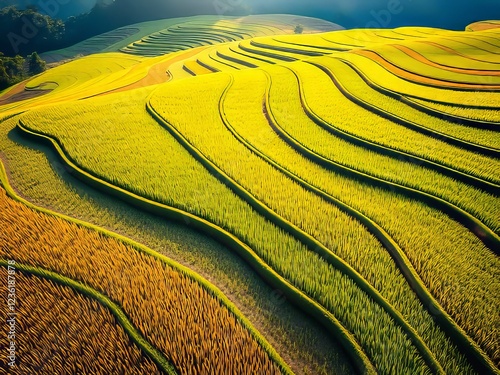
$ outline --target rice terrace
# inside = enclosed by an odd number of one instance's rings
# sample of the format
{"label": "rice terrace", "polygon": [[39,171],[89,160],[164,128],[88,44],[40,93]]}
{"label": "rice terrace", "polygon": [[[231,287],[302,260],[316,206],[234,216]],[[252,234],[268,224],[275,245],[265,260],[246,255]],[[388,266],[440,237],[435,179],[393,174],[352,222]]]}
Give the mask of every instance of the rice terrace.
{"label": "rice terrace", "polygon": [[0,336],[0,374],[500,374],[500,21],[487,20],[464,24],[461,30],[424,26],[347,28],[318,17],[284,14],[258,14],[242,16],[202,15],[154,20],[125,25],[65,47],[39,53],[49,68],[0,91],[0,268],[2,328]]}

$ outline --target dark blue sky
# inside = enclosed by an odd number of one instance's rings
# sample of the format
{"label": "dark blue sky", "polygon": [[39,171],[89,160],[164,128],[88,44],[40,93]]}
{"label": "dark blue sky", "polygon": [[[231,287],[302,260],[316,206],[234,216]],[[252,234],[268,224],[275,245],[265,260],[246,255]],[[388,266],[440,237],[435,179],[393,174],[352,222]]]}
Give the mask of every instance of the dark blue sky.
{"label": "dark blue sky", "polygon": [[[249,13],[285,13],[306,15],[330,20],[348,28],[359,27],[394,27],[412,25],[430,26],[462,30],[468,24],[477,20],[492,19],[500,19],[500,0],[199,0],[200,2],[214,4],[214,12],[216,9],[215,4],[223,4],[246,9]],[[61,5],[57,17],[63,18],[89,10],[95,4],[96,0],[52,0],[66,5]],[[0,0],[0,7],[16,3],[20,5],[46,3],[50,0]],[[179,0],[175,7],[182,7],[182,0]],[[114,0],[97,0],[102,2],[111,2]],[[142,0],[145,4],[148,0]]]}

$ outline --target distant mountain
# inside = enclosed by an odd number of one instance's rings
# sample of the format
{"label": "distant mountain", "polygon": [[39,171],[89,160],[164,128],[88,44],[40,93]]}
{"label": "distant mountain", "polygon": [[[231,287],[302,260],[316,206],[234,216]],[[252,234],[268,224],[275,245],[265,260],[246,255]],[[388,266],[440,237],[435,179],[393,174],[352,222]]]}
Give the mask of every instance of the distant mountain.
{"label": "distant mountain", "polygon": [[[19,54],[26,56],[34,51],[41,52],[66,47],[96,35],[130,24],[158,19],[205,15],[241,16],[251,14],[294,14],[319,18],[350,28],[390,28],[415,25],[461,30],[473,22],[486,19],[500,19],[500,0],[454,0],[453,7],[449,6],[448,0],[310,0],[305,2],[301,0],[134,0],[0,0],[0,35],[8,37],[0,38],[0,51],[9,56]],[[50,17],[41,28],[45,33],[39,32],[35,24],[39,23],[40,14]],[[20,12],[4,9],[12,5],[25,10]],[[25,23],[27,19],[34,24],[30,26]]]}
{"label": "distant mountain", "polygon": [[[14,6],[19,9],[25,9],[30,6],[35,6],[40,13],[49,15],[53,18],[66,19],[71,16],[80,15],[78,14],[89,12],[96,3],[96,0],[80,0],[60,1],[54,0],[54,2],[49,1],[31,0],[0,0],[0,9],[9,6]],[[52,4],[49,8],[48,4]],[[57,6],[52,5],[57,3]]]}
{"label": "distant mountain", "polygon": [[96,35],[127,25],[140,22],[160,19],[202,15],[244,15],[246,8],[236,5],[222,7],[209,0],[140,0],[41,0],[35,1],[31,0],[0,0],[0,34],[7,38],[0,38],[0,52],[7,56],[13,56],[18,55],[25,56],[35,51],[39,53],[69,46]]}

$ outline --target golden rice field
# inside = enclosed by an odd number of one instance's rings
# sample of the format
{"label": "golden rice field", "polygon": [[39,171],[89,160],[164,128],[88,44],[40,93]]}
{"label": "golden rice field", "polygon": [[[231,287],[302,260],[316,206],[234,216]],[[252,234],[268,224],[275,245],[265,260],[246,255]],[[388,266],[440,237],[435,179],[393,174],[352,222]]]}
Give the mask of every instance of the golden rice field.
{"label": "golden rice field", "polygon": [[[132,25],[51,54],[54,60],[71,60],[22,83],[0,96],[0,276],[7,281],[14,263],[18,320],[16,373],[96,373],[259,374],[500,374],[500,38],[498,21],[477,22],[460,31],[414,27],[344,30],[323,20],[279,15],[263,15],[238,18],[201,16]],[[305,32],[293,34],[299,20]],[[78,52],[89,56],[71,59]]]}
{"label": "golden rice field", "polygon": [[[181,373],[205,372],[216,373],[224,369],[236,373],[279,373],[279,358],[270,359],[275,353],[267,353],[262,348],[268,346],[253,330],[239,313],[223,298],[219,297],[220,292],[207,288],[207,282],[196,279],[184,269],[180,269],[164,257],[156,257],[145,249],[139,249],[66,221],[61,218],[38,212],[8,198],[4,190],[0,190],[2,208],[1,259],[15,259],[16,263],[32,267],[39,272],[48,271],[83,284],[88,288],[85,293],[102,303],[104,299],[116,301],[130,321],[121,324],[126,325],[128,333],[135,340],[147,341],[146,348],[159,348],[160,354],[153,352],[161,370],[167,370],[170,374],[172,365]],[[103,369],[113,364],[104,360],[101,365]],[[119,323],[113,319],[112,325]],[[15,283],[23,285],[19,280]],[[49,280],[54,278],[48,275]]]}
{"label": "golden rice field", "polygon": [[[33,339],[26,335],[20,336],[17,353],[23,360],[19,367],[8,372],[15,374],[76,372],[80,369],[96,373],[153,374],[161,374],[153,361],[149,358],[132,342],[122,327],[116,324],[114,315],[95,300],[76,292],[72,288],[29,273],[19,272],[16,276],[17,288],[16,293],[19,301],[18,313],[22,318],[23,327]],[[1,341],[3,349],[9,347],[7,334],[3,331]],[[7,267],[1,267],[0,272],[2,278],[7,279],[8,274]],[[7,316],[7,307],[4,303],[2,307],[2,315]],[[94,360],[99,356],[99,361]]]}

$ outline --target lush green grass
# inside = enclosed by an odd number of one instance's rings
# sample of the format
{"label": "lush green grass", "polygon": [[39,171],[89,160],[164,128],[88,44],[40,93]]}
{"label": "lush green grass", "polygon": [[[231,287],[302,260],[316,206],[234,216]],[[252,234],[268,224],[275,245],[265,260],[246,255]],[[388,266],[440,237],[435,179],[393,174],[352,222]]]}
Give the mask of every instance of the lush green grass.
{"label": "lush green grass", "polygon": [[[274,132],[268,127],[260,108],[263,93],[262,78],[259,92],[256,92],[256,84],[250,88],[246,83],[251,75],[253,83],[256,79],[256,71],[237,74],[235,83],[228,94],[228,101],[231,96],[233,101],[224,106],[224,111],[236,130],[245,139],[249,140],[251,144],[288,170],[339,199],[347,202],[377,221],[390,232],[403,233],[408,224],[404,218],[411,217],[416,220],[413,212],[422,212],[421,226],[427,232],[431,227],[422,210],[425,206],[417,202],[410,203],[403,197],[363,185],[356,184],[351,180],[335,173],[330,172],[301,157],[278,138]],[[416,308],[411,305],[412,297],[397,297],[396,285],[401,285],[400,293],[409,293],[407,286],[398,271],[393,269],[393,263],[386,253],[373,251],[363,253],[366,257],[360,258],[358,252],[349,252],[350,247],[339,246],[335,251],[370,280],[400,310],[415,318]],[[309,134],[312,130],[305,125],[309,119],[304,115],[299,105],[292,106],[299,94],[290,90],[291,85],[285,78],[292,73],[282,67],[268,68],[272,74],[273,82],[271,89],[270,109],[283,125],[292,122]],[[415,255],[425,257],[430,255],[426,244],[428,233],[423,233],[421,237],[412,232],[404,236],[405,249],[410,247],[416,251],[411,256],[413,261],[422,262],[424,258],[416,260]],[[451,231],[461,230],[465,237],[473,238],[468,232],[442,214],[443,221],[447,221]],[[352,153],[365,163],[368,155],[361,154],[361,149]],[[436,341],[434,347],[437,353],[443,350],[443,346]],[[388,221],[387,216],[396,215],[400,221]],[[329,146],[337,154],[344,148]],[[245,108],[244,115],[238,115],[237,109]],[[385,263],[384,272],[374,271]],[[439,278],[439,271],[426,270]],[[486,250],[476,239],[476,248]],[[423,337],[438,337],[437,332],[428,335]],[[426,312],[422,312],[421,322],[425,321]],[[321,215],[314,211],[319,221],[323,221]],[[410,305],[404,306],[399,304],[403,300]],[[485,280],[491,280],[491,276],[485,275]],[[377,205],[372,203],[376,195]],[[420,332],[429,332],[427,327]],[[416,321],[411,325],[418,327]],[[462,297],[457,294],[454,299]],[[386,280],[386,288],[382,280]],[[488,319],[486,314],[482,319]],[[444,357],[453,357],[449,354]],[[443,340],[448,340],[441,336]]]}
{"label": "lush green grass", "polygon": [[[52,167],[40,152],[23,147],[16,142],[24,141],[13,133],[10,137],[17,143],[8,140],[5,132],[2,139],[2,150],[8,158],[12,179],[18,189],[32,200],[38,203],[109,228],[146,244],[158,252],[174,258],[206,275],[217,283],[238,305],[266,335],[287,360],[306,370],[321,373],[351,373],[338,355],[338,351],[333,344],[323,337],[323,333],[290,305],[279,291],[274,291],[259,280],[243,261],[224,247],[186,228],[134,209],[88,188],[72,177],[52,155]],[[10,128],[5,121],[2,125],[7,132],[14,124],[13,120]],[[41,147],[44,152],[51,156],[51,151]]]}
{"label": "lush green grass", "polygon": [[[183,88],[186,84],[186,82],[183,82],[182,84]],[[196,84],[195,80],[192,80],[193,84]],[[188,99],[184,99],[187,101],[189,101],[189,98],[186,98]],[[169,102],[173,102],[170,100],[168,101],[167,102],[171,103]],[[155,158],[150,158],[153,160],[155,160]],[[182,108],[182,106],[178,107],[181,108]],[[64,144],[65,144],[64,140],[63,143]],[[65,121],[66,123],[68,122],[66,121]],[[68,116],[71,117],[73,116]],[[216,96],[215,98],[217,98]]]}
{"label": "lush green grass", "polygon": [[[434,291],[439,290],[439,294],[435,294],[450,314],[456,316],[456,311],[462,311],[465,306],[477,308],[476,312],[471,311],[455,319],[462,321],[473,316],[482,324],[489,325],[488,314],[481,313],[493,302],[486,302],[480,307],[474,303],[466,302],[462,293],[450,293],[444,288],[436,288],[435,282],[444,285],[453,285],[452,290],[461,290],[460,286],[468,276],[471,259],[476,258],[474,267],[480,268],[486,256],[489,262],[497,263],[496,258],[469,232],[445,215],[406,198],[354,183],[347,178],[329,172],[310,163],[304,168],[308,173],[301,172],[296,166],[301,165],[300,158],[294,151],[278,140],[277,134],[262,126],[244,134],[261,143],[261,149],[265,152],[273,151],[270,157],[315,185],[321,187],[334,196],[352,205],[379,223],[391,233],[407,254],[427,285]],[[286,69],[275,67],[273,73],[273,84],[271,88],[271,108],[279,124],[296,137],[304,144],[330,158],[374,175],[383,175],[387,179],[405,183],[411,182],[411,175],[418,176],[414,181],[417,188],[432,191],[430,186],[439,186],[440,180],[443,184],[440,193],[452,201],[472,207],[479,203],[472,211],[482,214],[490,210],[489,216],[494,227],[498,232],[498,222],[494,215],[498,205],[498,199],[476,189],[471,189],[436,173],[411,164],[374,154],[333,137],[317,126],[304,114],[297,98],[298,92],[291,91],[292,86],[287,79],[292,79]],[[483,281],[476,284],[475,289],[478,293],[485,293],[476,302],[482,304],[481,300],[490,298],[495,292],[491,289],[487,292],[480,292],[486,284],[493,287],[491,273],[487,272]],[[442,272],[442,266],[455,268],[453,276]],[[468,332],[473,336],[477,335],[473,328],[474,324],[468,322]],[[457,246],[470,254],[457,254],[454,250]],[[436,221],[440,221],[441,231],[437,232],[433,229]],[[486,343],[490,342],[488,333],[478,340]],[[430,257],[436,268],[427,265]],[[451,189],[455,183],[456,189],[452,194],[446,188]],[[478,194],[477,198],[468,201],[469,197]],[[415,229],[409,232],[405,230],[409,226]],[[467,241],[458,246],[458,241]],[[457,302],[456,308],[450,306]],[[490,332],[492,326],[484,331]],[[476,259],[478,253],[483,254]],[[436,247],[442,251],[436,252]]]}
{"label": "lush green grass", "polygon": [[[483,221],[495,231],[499,231],[500,225],[496,213],[496,206],[497,198],[479,189],[461,183],[427,168],[381,154],[350,143],[332,134],[320,127],[304,113],[300,100],[300,93],[296,77],[290,71],[280,68],[276,77],[274,86],[279,88],[278,92],[284,92],[271,99],[276,100],[286,95],[288,101],[277,101],[275,115],[279,116],[281,125],[292,136],[306,146],[329,159],[367,174],[433,194],[461,207]],[[319,70],[315,71],[308,65],[291,66],[303,83],[307,74],[315,74],[314,79],[320,80]],[[331,123],[339,125],[344,121],[356,121],[349,111],[345,116],[342,112],[331,110]],[[339,95],[334,103],[342,106],[352,105],[353,110],[362,110]],[[333,119],[334,114],[340,115]]]}
{"label": "lush green grass", "polygon": [[[311,175],[316,176],[322,173],[324,178],[321,184],[314,184],[323,190],[325,184],[336,186],[342,178],[335,179],[334,175],[301,157],[293,150],[280,143],[277,139],[271,140],[276,136],[268,126],[267,121],[260,108],[263,96],[267,88],[267,81],[264,74],[248,71],[237,76],[224,102],[224,112],[234,131],[245,139],[250,139],[252,145],[283,165],[286,169],[308,181],[314,181]],[[433,320],[420,304],[397,268],[386,250],[379,247],[373,247],[368,251],[361,250],[363,257],[359,256],[359,244],[356,251],[351,251],[356,248],[346,243],[336,247],[334,251],[347,262],[352,265],[388,299],[405,316],[428,343],[430,348],[438,348],[447,352],[446,357],[453,358],[456,353],[456,348],[449,344],[448,340],[438,327],[428,323]],[[280,81],[272,90],[271,105],[268,110],[272,111],[278,103],[283,106],[281,109],[300,124],[300,115],[291,111],[290,103],[293,99],[288,94],[288,89]],[[463,367],[464,359],[458,357],[446,364],[452,368]],[[286,69],[275,67],[269,69],[273,78],[279,77]],[[317,211],[313,210],[317,221],[331,223]],[[250,77],[255,84],[251,87],[247,84]],[[240,108],[246,108],[242,116]],[[356,206],[361,206],[365,202],[359,202]]]}
{"label": "lush green grass", "polygon": [[[320,241],[324,241],[325,245],[331,249],[339,247],[351,248],[356,243],[366,249],[377,246],[375,242],[370,242],[371,236],[364,230],[364,239],[362,227],[356,225],[347,216],[331,206],[323,204],[320,207],[319,198],[306,192],[294,185],[272,168],[254,156],[244,147],[236,141],[217,118],[217,108],[207,117],[207,110],[204,114],[207,130],[199,129],[196,133],[182,118],[182,113],[176,113],[173,118],[171,108],[166,117],[167,121],[174,125],[190,142],[240,184],[260,201],[288,220],[297,225]],[[255,115],[248,116],[249,112],[240,110],[246,107],[239,104],[232,107],[231,113],[229,107],[223,110],[230,122],[229,112],[233,116],[238,116],[236,121],[241,122],[245,117],[249,121],[255,121]],[[353,240],[353,244],[349,244],[349,239],[341,239],[335,236],[335,232],[331,231],[329,225],[324,225],[330,221],[334,222],[336,227],[344,227],[343,232],[348,232]],[[152,103],[155,109],[158,103],[175,103],[171,96],[157,98],[155,94],[152,98]],[[253,179],[255,175],[266,176],[266,179],[261,179],[257,185]],[[214,145],[222,141],[225,147],[219,150]],[[188,97],[179,99],[188,102],[191,94],[185,94]],[[315,213],[314,217],[309,214],[312,209]],[[234,155],[239,155],[238,160],[234,160]],[[245,95],[237,96],[240,101]],[[210,138],[203,135],[210,134]],[[211,84],[216,84],[212,79]]]}

